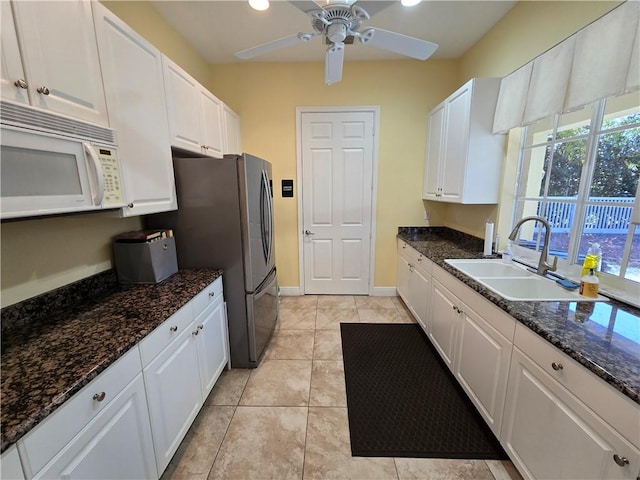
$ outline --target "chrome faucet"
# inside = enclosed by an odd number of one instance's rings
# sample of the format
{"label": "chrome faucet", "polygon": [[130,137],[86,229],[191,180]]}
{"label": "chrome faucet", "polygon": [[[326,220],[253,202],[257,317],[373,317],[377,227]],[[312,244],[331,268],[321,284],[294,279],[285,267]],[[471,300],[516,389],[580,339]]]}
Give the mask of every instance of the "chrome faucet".
{"label": "chrome faucet", "polygon": [[537,216],[531,216],[520,219],[508,237],[510,241],[515,241],[519,230],[522,225],[523,224],[528,221],[539,221],[545,228],[545,236],[543,248],[540,257],[537,269],[537,275],[545,276],[548,271],[555,271],[557,268],[558,257],[554,256],[553,264],[549,265],[547,261],[549,249],[549,245],[551,232],[551,228],[548,222],[544,218]]}

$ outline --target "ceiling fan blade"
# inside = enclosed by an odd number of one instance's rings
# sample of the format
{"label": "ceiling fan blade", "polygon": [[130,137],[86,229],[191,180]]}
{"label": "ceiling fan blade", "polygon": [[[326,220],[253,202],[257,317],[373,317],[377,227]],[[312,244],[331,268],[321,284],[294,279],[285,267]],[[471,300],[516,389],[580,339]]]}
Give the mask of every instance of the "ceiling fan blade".
{"label": "ceiling fan blade", "polygon": [[438,44],[378,28],[369,27],[361,31],[360,40],[363,44],[374,47],[390,51],[403,55],[422,60],[429,58],[438,49]]}
{"label": "ceiling fan blade", "polygon": [[325,83],[328,85],[341,81],[342,76],[344,53],[344,43],[340,42],[332,44],[326,51],[325,58]]}
{"label": "ceiling fan blade", "polygon": [[306,14],[311,11],[322,9],[322,5],[314,0],[297,0],[293,1],[288,2]]}
{"label": "ceiling fan blade", "polygon": [[240,51],[235,53],[235,57],[242,59],[248,59],[265,54],[271,51],[282,48],[294,45],[300,42],[307,42],[316,35],[308,33],[299,33],[294,35],[293,35],[265,43],[261,45]]}

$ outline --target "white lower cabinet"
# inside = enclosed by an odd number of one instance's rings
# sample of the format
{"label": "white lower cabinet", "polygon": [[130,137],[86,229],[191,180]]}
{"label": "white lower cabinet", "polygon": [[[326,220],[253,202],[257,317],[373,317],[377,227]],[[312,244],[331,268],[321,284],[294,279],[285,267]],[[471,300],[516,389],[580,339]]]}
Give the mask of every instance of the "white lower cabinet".
{"label": "white lower cabinet", "polygon": [[635,479],[640,472],[640,452],[622,438],[581,402],[516,347],[513,353],[509,381],[509,388],[501,443],[524,478],[538,479]]}
{"label": "white lower cabinet", "polygon": [[32,478],[38,479],[76,479],[80,480],[95,479],[143,479],[156,478],[157,474],[142,375],[138,374],[130,384],[112,400],[108,407],[103,411],[41,471]]}
{"label": "white lower cabinet", "polygon": [[460,322],[460,315],[459,308],[456,304],[460,301],[442,285],[438,280],[434,278],[433,283],[431,299],[431,322],[428,335],[433,344],[450,370],[454,372],[454,362],[458,340],[458,334]]}
{"label": "white lower cabinet", "polygon": [[431,274],[432,262],[414,249],[410,247],[403,241],[399,240],[398,247],[397,282],[397,291],[415,318],[426,333],[429,327],[429,304],[431,292]]}
{"label": "white lower cabinet", "polygon": [[148,399],[158,473],[162,473],[171,459],[202,405],[196,343],[195,326],[192,321],[185,330],[143,370]]}
{"label": "white lower cabinet", "polygon": [[160,476],[169,463],[216,382],[229,360],[227,322],[223,299],[222,276],[210,285],[150,334],[140,345],[144,368],[144,375],[158,472]]}

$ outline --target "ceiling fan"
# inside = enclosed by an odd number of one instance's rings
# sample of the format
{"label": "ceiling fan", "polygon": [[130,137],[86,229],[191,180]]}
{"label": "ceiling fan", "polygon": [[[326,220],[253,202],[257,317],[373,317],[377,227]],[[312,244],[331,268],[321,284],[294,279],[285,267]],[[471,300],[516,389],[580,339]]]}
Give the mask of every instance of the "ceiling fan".
{"label": "ceiling fan", "polygon": [[340,81],[342,77],[345,44],[351,44],[356,37],[362,44],[382,49],[424,61],[438,49],[438,44],[390,31],[372,27],[361,28],[362,24],[373,15],[394,3],[393,1],[331,0],[323,6],[313,0],[302,0],[289,2],[310,16],[313,32],[307,33],[302,32],[234,53],[239,59],[250,59],[278,49],[294,45],[301,42],[309,42],[313,37],[322,36],[328,45],[325,56],[325,83],[329,85]]}

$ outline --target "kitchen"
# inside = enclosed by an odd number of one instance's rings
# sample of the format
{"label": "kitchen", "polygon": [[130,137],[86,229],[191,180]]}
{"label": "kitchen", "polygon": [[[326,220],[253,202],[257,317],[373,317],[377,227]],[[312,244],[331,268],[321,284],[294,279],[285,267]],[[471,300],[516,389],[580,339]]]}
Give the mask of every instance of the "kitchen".
{"label": "kitchen", "polygon": [[[395,290],[397,228],[401,225],[442,225],[480,237],[484,236],[485,219],[503,219],[502,207],[509,211],[510,205],[457,205],[420,201],[425,145],[426,113],[467,79],[474,77],[504,76],[611,9],[618,2],[520,2],[484,37],[460,59],[430,60],[426,62],[394,61],[382,63],[348,63],[343,81],[327,88],[322,81],[323,64],[243,64],[209,65],[166,22],[151,5],[143,2],[104,2],[118,16],[181,65],[238,113],[241,118],[243,149],[274,162],[274,179],[296,178],[295,107],[312,105],[381,105],[381,126],[374,287]],[[20,221],[2,224],[2,301],[3,307],[111,268],[111,236],[141,227],[140,216],[120,219],[103,214],[88,215]],[[298,251],[297,201],[275,195],[276,244],[280,286],[293,288],[299,285],[297,256],[283,253]],[[430,221],[424,221],[425,210],[430,211]],[[259,86],[252,78],[261,78]]]}

